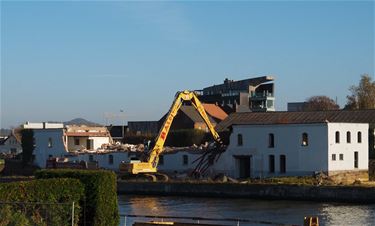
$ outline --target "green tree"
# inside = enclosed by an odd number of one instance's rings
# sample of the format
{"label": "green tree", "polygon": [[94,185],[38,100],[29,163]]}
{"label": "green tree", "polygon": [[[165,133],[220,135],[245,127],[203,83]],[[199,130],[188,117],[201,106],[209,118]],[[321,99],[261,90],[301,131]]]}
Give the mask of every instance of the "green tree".
{"label": "green tree", "polygon": [[330,98],[326,96],[313,96],[309,98],[308,97],[306,104],[304,108],[304,110],[309,111],[320,111],[333,110],[337,110],[339,109],[339,105],[337,105],[335,101]]}
{"label": "green tree", "polygon": [[33,130],[29,129],[25,129],[21,131],[21,133],[22,137],[21,142],[23,152],[22,153],[22,160],[24,165],[26,165],[32,162],[33,158],[32,160],[33,152],[35,147],[35,143]]}
{"label": "green tree", "polygon": [[345,108],[346,109],[352,110],[357,109],[375,109],[375,81],[373,81],[371,77],[367,74],[362,74],[358,86],[353,85],[349,89],[350,93],[352,94],[347,96],[347,102]]}

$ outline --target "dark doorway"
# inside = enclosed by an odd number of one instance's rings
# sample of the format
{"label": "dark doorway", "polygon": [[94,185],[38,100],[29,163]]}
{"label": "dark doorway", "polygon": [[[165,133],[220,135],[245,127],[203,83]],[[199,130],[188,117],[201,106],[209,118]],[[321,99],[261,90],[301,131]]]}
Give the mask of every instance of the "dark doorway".
{"label": "dark doorway", "polygon": [[280,173],[282,174],[286,173],[286,156],[284,155],[280,155]]}
{"label": "dark doorway", "polygon": [[356,152],[358,151],[354,152],[354,168],[358,168],[358,160],[359,162],[358,157],[358,152]]}
{"label": "dark doorway", "polygon": [[237,159],[238,167],[239,178],[243,179],[246,178],[250,178],[251,176],[251,156],[237,156],[236,159]]}
{"label": "dark doorway", "polygon": [[92,140],[88,139],[86,141],[86,149],[89,150],[91,149],[91,141]]}

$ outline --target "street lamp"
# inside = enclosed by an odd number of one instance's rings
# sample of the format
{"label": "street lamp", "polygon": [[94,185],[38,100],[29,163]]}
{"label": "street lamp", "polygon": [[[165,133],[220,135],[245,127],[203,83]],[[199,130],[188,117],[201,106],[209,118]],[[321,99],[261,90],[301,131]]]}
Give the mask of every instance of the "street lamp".
{"label": "street lamp", "polygon": [[122,113],[120,117],[122,118],[122,141],[124,144],[124,133],[125,121],[125,117],[124,110],[120,109],[120,113]]}

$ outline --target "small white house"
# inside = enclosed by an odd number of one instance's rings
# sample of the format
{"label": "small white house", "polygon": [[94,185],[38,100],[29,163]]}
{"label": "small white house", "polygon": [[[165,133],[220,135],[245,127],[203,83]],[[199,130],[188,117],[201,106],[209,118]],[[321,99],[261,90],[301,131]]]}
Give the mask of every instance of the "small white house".
{"label": "small white house", "polygon": [[369,124],[357,121],[364,121],[374,113],[361,115],[362,112],[329,111],[331,112],[295,112],[251,113],[236,113],[232,115],[221,125],[231,129],[229,145],[218,161],[213,167],[216,172],[224,173],[229,176],[237,178],[257,178],[281,176],[288,176],[311,175],[318,172],[324,172],[331,176],[338,175],[351,176],[364,179],[368,178],[369,146]]}

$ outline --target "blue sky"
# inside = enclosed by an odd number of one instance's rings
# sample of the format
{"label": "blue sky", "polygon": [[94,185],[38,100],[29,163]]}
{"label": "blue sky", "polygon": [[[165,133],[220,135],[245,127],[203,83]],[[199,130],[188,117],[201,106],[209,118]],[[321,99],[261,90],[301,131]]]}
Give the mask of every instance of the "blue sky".
{"label": "blue sky", "polygon": [[[300,1],[196,2],[127,2],[123,1],[107,2],[21,2],[1,1],[1,116],[0,127],[16,126],[26,121],[63,121],[79,117],[101,123],[105,122],[104,113],[119,113],[123,108],[127,120],[157,120],[168,110],[176,91],[187,89],[198,89],[222,82],[226,77],[237,80],[266,75],[274,75],[276,79],[276,110],[286,110],[287,102],[302,101],[313,95],[327,95],[335,100],[336,96],[340,105],[344,106],[350,85],[358,83],[361,73],[374,74],[374,1],[318,1],[304,2]],[[119,123],[119,119],[111,119],[111,123]]]}

